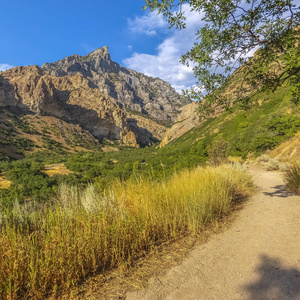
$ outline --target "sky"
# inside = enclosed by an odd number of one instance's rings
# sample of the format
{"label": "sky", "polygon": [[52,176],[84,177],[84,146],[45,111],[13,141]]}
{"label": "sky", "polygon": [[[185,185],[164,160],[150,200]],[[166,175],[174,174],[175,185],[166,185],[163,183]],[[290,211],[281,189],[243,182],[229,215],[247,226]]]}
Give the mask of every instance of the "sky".
{"label": "sky", "polygon": [[181,31],[170,29],[166,20],[162,16],[143,9],[144,0],[131,0],[127,1],[121,0],[104,1],[98,0],[46,0],[10,0],[1,2],[0,35],[0,70],[5,70],[13,66],[40,65],[46,62],[53,62],[74,54],[85,55],[100,47],[107,46],[113,60],[124,66],[146,74],[153,77],[158,77],[169,82],[177,91],[194,86],[195,81],[191,67],[186,67],[179,62],[180,56],[190,49],[195,41],[195,32],[203,25],[199,13],[188,11],[188,6],[183,7],[187,15],[187,28]]}

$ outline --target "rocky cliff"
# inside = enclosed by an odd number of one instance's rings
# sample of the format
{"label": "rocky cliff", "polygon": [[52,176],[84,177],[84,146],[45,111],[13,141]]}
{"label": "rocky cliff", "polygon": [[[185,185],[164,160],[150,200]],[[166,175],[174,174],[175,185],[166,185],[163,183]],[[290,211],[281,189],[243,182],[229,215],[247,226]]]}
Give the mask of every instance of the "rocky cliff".
{"label": "rocky cliff", "polygon": [[57,77],[52,76],[45,72],[37,66],[31,66],[27,67],[17,67],[2,73],[0,77],[0,107],[9,107],[14,110],[19,110],[23,112],[34,113],[38,115],[45,115],[55,117],[71,123],[79,124],[83,129],[87,130],[94,136],[99,139],[105,138],[113,140],[119,140],[126,145],[137,146],[135,135],[130,129],[125,112],[107,96],[103,95],[97,88],[91,87],[91,83],[81,75]]}
{"label": "rocky cliff", "polygon": [[178,138],[191,129],[200,125],[201,123],[198,112],[197,111],[199,107],[199,103],[197,102],[193,102],[183,107],[183,108],[181,113],[178,118],[176,123],[169,129],[166,132],[160,144],[160,147],[164,146],[174,139]]}
{"label": "rocky cliff", "polygon": [[132,146],[149,145],[162,139],[166,131],[176,120],[183,106],[190,102],[181,96],[166,82],[158,78],[152,78],[132,70],[127,69],[112,61],[107,47],[103,47],[85,56],[73,55],[53,63],[44,63],[41,68],[37,66],[17,67],[1,73],[0,78],[0,107],[5,107],[11,110],[44,116],[51,116],[72,124],[77,124],[98,139],[120,140],[123,144]]}
{"label": "rocky cliff", "polygon": [[90,81],[93,87],[98,89],[103,93],[111,97],[116,104],[121,108],[125,108],[140,113],[158,120],[162,120],[172,122],[176,121],[182,107],[190,102],[181,96],[172,88],[170,84],[158,78],[153,78],[121,66],[117,63],[112,61],[107,47],[105,46],[85,56],[73,55],[53,63],[44,63],[41,68],[53,76],[60,77],[67,75],[72,75],[81,74]]}

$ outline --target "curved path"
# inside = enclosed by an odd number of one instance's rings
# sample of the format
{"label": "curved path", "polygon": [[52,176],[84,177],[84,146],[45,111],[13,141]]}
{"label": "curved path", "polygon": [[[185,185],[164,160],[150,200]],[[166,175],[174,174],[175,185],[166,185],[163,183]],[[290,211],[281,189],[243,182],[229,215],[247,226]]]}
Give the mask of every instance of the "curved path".
{"label": "curved path", "polygon": [[265,172],[258,167],[251,167],[249,171],[253,174],[260,191],[247,202],[230,228],[225,232],[212,236],[208,242],[195,248],[183,263],[169,270],[164,274],[151,279],[147,288],[137,292],[128,293],[125,300],[136,300],[140,299],[147,300],[169,299],[175,300],[242,299],[253,300],[268,299],[277,300],[287,299],[291,300],[300,299],[300,197],[287,192],[279,172]]}

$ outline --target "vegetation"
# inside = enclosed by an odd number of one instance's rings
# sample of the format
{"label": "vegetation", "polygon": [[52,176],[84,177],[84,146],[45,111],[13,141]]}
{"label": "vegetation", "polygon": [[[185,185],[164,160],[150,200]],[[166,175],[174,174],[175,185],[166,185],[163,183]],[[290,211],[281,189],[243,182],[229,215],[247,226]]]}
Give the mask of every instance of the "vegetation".
{"label": "vegetation", "polygon": [[207,152],[216,139],[221,138],[229,143],[229,148],[226,155],[235,156],[241,156],[244,160],[250,152],[257,156],[268,150],[272,149],[295,134],[300,128],[300,113],[299,106],[290,102],[291,97],[290,93],[292,86],[285,86],[277,89],[276,93],[272,94],[265,92],[251,96],[252,105],[249,105],[247,109],[242,109],[238,106],[234,106],[229,110],[225,111],[217,117],[207,119],[201,126],[192,129],[177,139],[173,141],[164,147],[164,151],[184,153],[193,155],[198,150],[198,157],[201,151],[203,157],[207,157]]}
{"label": "vegetation", "polygon": [[24,151],[30,151],[34,145],[34,143],[30,140],[26,138],[20,137],[14,134],[12,129],[11,128],[7,129],[0,128],[0,132],[2,133],[3,137],[1,140],[0,145],[4,145],[2,146],[9,145],[13,145],[18,148],[18,153],[23,155]]}
{"label": "vegetation", "polygon": [[[206,120],[200,127],[194,128],[179,138],[162,148],[148,147],[137,149],[128,147],[116,146],[119,151],[109,152],[98,151],[90,152],[65,153],[59,144],[54,144],[45,139],[44,141],[49,143],[49,150],[36,152],[27,156],[21,161],[0,161],[0,168],[5,174],[8,180],[12,182],[10,188],[6,190],[0,189],[0,199],[2,207],[12,207],[16,198],[22,203],[30,197],[42,203],[55,195],[61,183],[72,184],[84,188],[90,183],[94,183],[98,190],[102,191],[109,187],[116,179],[123,181],[142,176],[157,181],[167,180],[173,173],[185,168],[191,169],[210,161],[214,166],[226,161],[228,156],[246,158],[250,152],[257,157],[267,150],[272,149],[295,134],[300,128],[300,112],[298,106],[290,102],[291,97],[289,93],[291,86],[280,87],[272,96],[266,92],[253,96],[252,102],[260,105],[253,104],[245,111],[236,106],[229,111],[224,111],[220,116]],[[74,173],[64,175],[55,175],[50,178],[43,171],[46,165],[64,163],[67,169]],[[268,162],[268,168],[275,167],[275,163]]]}
{"label": "vegetation", "polygon": [[230,144],[226,141],[220,137],[217,137],[215,141],[212,144],[208,151],[209,158],[209,162],[214,165],[219,165],[225,162],[228,156],[228,152],[230,147]]}
{"label": "vegetation", "polygon": [[285,175],[284,178],[287,184],[288,189],[295,193],[300,194],[300,163],[298,162],[296,162],[285,171]]}
{"label": "vegetation", "polygon": [[22,131],[22,132],[30,134],[36,134],[38,133],[35,129],[31,124],[29,124],[28,120],[24,116],[23,119],[14,117],[16,118],[10,122],[14,125],[14,126]]}
{"label": "vegetation", "polygon": [[[52,197],[57,191],[60,183],[75,184],[83,188],[93,181],[100,190],[106,189],[111,183],[117,179],[124,181],[137,176],[141,176],[151,178],[155,181],[160,181],[168,178],[176,171],[185,168],[193,168],[205,162],[207,158],[200,150],[194,149],[195,152],[189,156],[185,156],[186,152],[166,151],[163,149],[158,149],[147,147],[143,149],[138,149],[127,147],[119,147],[119,151],[115,152],[83,152],[64,154],[55,153],[51,151],[41,151],[29,154],[23,160],[13,161],[4,161],[0,162],[0,168],[12,183],[9,189],[6,190],[0,189],[0,199],[2,207],[11,208],[16,198],[22,203],[29,198],[42,202]],[[67,175],[55,175],[50,178],[44,171],[46,165],[53,164],[64,163],[68,170],[73,172]]]}
{"label": "vegetation", "polygon": [[135,260],[163,241],[175,239],[179,236],[189,234],[200,234],[204,226],[218,220],[230,212],[237,199],[247,195],[252,190],[252,181],[250,176],[241,170],[233,167],[223,166],[216,168],[198,168],[191,171],[186,170],[174,175],[168,180],[157,182],[141,178],[124,182],[116,181],[107,192],[98,193],[95,185],[89,185],[82,191],[75,186],[61,185],[58,192],[58,199],[41,208],[32,202],[22,206],[15,202],[13,210],[6,210],[1,217],[2,234],[0,240],[1,259],[0,264],[0,291],[1,299],[26,299],[32,297],[36,299],[44,299],[46,295],[69,290],[80,281],[83,277],[108,270],[120,265],[129,265]]}
{"label": "vegetation", "polygon": [[277,170],[284,171],[288,170],[289,166],[289,163],[282,162],[277,159],[273,158],[271,158],[267,155],[263,155],[258,157],[257,156],[256,162],[260,164],[262,167],[268,171],[272,171]]}
{"label": "vegetation", "polygon": [[[185,29],[185,10],[191,10],[199,14],[199,18],[206,24],[195,33],[197,40],[192,49],[182,56],[181,61],[187,65],[194,64],[193,68],[199,87],[197,91],[193,90],[186,93],[196,99],[202,99],[203,95],[200,91],[204,90],[208,95],[204,104],[206,109],[213,108],[213,102],[226,108],[233,99],[228,99],[224,91],[227,76],[242,65],[243,80],[240,81],[235,93],[235,98],[244,102],[249,100],[248,96],[249,86],[256,89],[263,87],[263,90],[274,91],[285,83],[295,84],[295,88],[292,92],[292,101],[298,104],[300,87],[299,82],[300,70],[299,59],[300,51],[298,26],[300,19],[299,8],[294,0],[216,0],[212,1],[202,0],[145,0],[145,8],[163,14],[167,19],[170,25],[180,29]],[[260,49],[254,59],[248,59],[256,49]],[[281,54],[283,58],[280,64],[278,58]],[[276,65],[274,70],[274,61]]]}

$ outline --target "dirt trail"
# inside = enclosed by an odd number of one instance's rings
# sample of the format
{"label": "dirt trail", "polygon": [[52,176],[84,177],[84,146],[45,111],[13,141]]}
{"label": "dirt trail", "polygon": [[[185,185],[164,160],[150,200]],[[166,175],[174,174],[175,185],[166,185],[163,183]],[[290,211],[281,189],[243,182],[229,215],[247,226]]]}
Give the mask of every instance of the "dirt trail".
{"label": "dirt trail", "polygon": [[170,299],[174,300],[241,299],[253,300],[268,299],[278,300],[287,299],[300,299],[300,197],[291,194],[286,191],[280,173],[264,171],[258,167],[251,167],[249,171],[253,174],[260,191],[247,202],[230,228],[225,232],[212,236],[208,242],[195,248],[183,263],[154,278],[150,279],[148,288],[140,291],[127,294],[126,300],[135,300],[140,299],[147,300]]}

